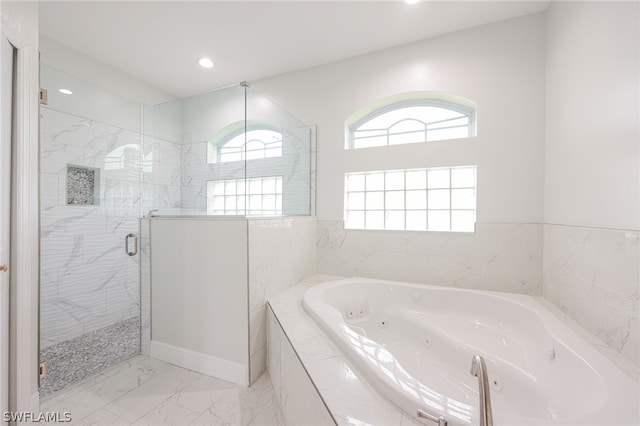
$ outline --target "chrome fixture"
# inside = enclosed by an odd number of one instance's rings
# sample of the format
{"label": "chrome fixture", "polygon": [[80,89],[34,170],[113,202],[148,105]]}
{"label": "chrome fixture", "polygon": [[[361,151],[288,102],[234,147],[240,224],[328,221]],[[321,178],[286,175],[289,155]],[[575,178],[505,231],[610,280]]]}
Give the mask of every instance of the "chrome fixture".
{"label": "chrome fixture", "polygon": [[3,272],[7,272],[8,270],[8,265],[4,264],[0,265],[0,271]]}
{"label": "chrome fixture", "polygon": [[470,373],[473,376],[478,378],[479,394],[479,409],[480,419],[479,426],[493,426],[491,403],[490,396],[489,381],[485,362],[482,356],[478,355],[473,355]]}
{"label": "chrome fixture", "polygon": [[426,412],[418,408],[417,413],[418,418],[421,418],[429,420],[433,422],[438,426],[447,426],[448,424],[446,418],[442,416],[437,417]]}
{"label": "chrome fixture", "polygon": [[155,212],[159,211],[159,209],[153,209],[149,211],[147,215],[147,217],[152,217],[152,213]]}
{"label": "chrome fixture", "polygon": [[[137,235],[133,233],[130,233],[126,235],[125,240],[125,249],[128,255],[131,256],[135,256],[138,252],[138,240]],[[129,250],[129,243],[130,239],[134,239],[134,246],[133,250]]]}

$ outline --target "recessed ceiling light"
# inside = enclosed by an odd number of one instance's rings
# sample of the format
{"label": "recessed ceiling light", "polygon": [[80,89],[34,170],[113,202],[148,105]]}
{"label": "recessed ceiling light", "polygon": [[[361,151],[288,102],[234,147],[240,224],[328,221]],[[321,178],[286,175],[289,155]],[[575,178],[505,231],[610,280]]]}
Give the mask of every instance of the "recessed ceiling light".
{"label": "recessed ceiling light", "polygon": [[71,95],[73,92],[71,90],[63,88],[59,89],[59,92],[66,95]]}
{"label": "recessed ceiling light", "polygon": [[206,68],[213,68],[214,64],[212,60],[208,58],[204,57],[200,57],[199,59],[198,57],[198,63],[201,67]]}
{"label": "recessed ceiling light", "polygon": [[415,4],[421,1],[422,0],[405,0],[403,1],[407,4],[411,4],[409,5]]}

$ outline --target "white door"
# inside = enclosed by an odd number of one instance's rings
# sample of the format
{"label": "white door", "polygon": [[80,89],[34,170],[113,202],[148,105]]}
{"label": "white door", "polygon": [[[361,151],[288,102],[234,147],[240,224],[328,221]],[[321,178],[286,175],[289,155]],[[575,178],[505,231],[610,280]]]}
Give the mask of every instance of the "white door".
{"label": "white door", "polygon": [[[8,412],[8,373],[9,339],[9,279],[10,273],[9,269],[10,261],[10,191],[11,165],[12,111],[13,65],[14,49],[3,34],[0,34],[0,62],[1,70],[0,93],[0,223],[0,413]],[[4,418],[1,418],[0,424],[5,425]]]}

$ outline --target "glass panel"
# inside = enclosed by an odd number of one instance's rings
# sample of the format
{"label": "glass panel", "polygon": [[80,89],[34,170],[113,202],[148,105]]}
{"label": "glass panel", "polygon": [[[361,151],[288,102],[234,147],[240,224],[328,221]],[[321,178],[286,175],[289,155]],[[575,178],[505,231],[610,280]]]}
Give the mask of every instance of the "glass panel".
{"label": "glass panel", "polygon": [[475,189],[452,189],[452,203],[451,205],[452,209],[475,209]]}
{"label": "glass panel", "polygon": [[475,187],[475,167],[467,167],[463,168],[453,168],[451,171],[451,176],[452,182],[451,186],[454,188],[469,187]]}
{"label": "glass panel", "polygon": [[466,232],[473,232],[475,229],[475,212],[471,210],[467,211],[461,210],[463,211],[452,211],[451,215],[452,221],[451,231]]}
{"label": "glass panel", "polygon": [[404,202],[404,191],[387,191],[385,197],[385,209],[405,209]]}
{"label": "glass panel", "polygon": [[347,216],[346,220],[346,224],[345,224],[347,228],[356,229],[363,229],[365,225],[365,218],[364,211],[350,211]]}
{"label": "glass panel", "polygon": [[406,189],[422,189],[426,188],[426,170],[419,170],[415,171],[406,171]]}
{"label": "glass panel", "polygon": [[[143,137],[141,104],[42,64],[40,71],[41,85],[48,89],[48,105],[40,105],[40,219],[40,348],[39,357],[41,362],[47,362],[49,371],[64,373],[47,375],[41,379],[40,396],[47,397],[73,383],[99,373],[107,367],[134,356],[140,351],[140,256],[127,256],[123,240],[130,232],[143,241],[139,221],[143,209],[163,190],[144,192],[142,178],[162,158],[168,158],[169,165],[163,177],[180,175],[180,148],[169,142],[157,141],[154,153],[152,137]],[[109,346],[88,344],[95,341],[116,342]],[[166,186],[172,189],[180,188],[167,181]],[[62,94],[59,89],[68,89],[73,94]],[[130,250],[133,250],[133,238],[129,238]],[[161,195],[174,195],[169,191]]]}
{"label": "glass panel", "polygon": [[405,216],[404,211],[387,211],[386,214],[385,229],[400,230],[404,229],[404,224]]}
{"label": "glass panel", "polygon": [[[352,129],[353,148],[364,148],[378,146],[425,142],[426,141],[466,137],[470,135],[469,123],[470,119],[466,114],[444,107],[422,105],[404,106],[400,105],[394,109],[388,110],[389,106],[385,107],[385,112],[374,116]],[[430,102],[429,99],[422,102]],[[428,127],[430,131],[425,132]]]}
{"label": "glass panel", "polygon": [[450,182],[450,169],[434,169],[428,171],[428,182],[429,188],[449,188]]}
{"label": "glass panel", "polygon": [[366,176],[366,191],[383,190],[384,188],[384,173],[368,173]]}
{"label": "glass panel", "polygon": [[404,178],[405,174],[402,170],[401,172],[389,172],[385,173],[385,190],[397,190],[404,189]]}
{"label": "glass panel", "polygon": [[426,230],[427,223],[426,222],[426,211],[406,211],[406,230]]}
{"label": "glass panel", "polygon": [[434,130],[429,130],[427,133],[427,141],[445,140],[450,139],[465,138],[469,136],[469,131],[467,127],[460,127],[456,128],[450,128]]}
{"label": "glass panel", "polygon": [[347,191],[365,191],[365,174],[347,174]]}
{"label": "glass panel", "polygon": [[366,225],[367,229],[384,229],[384,211],[366,211]]}
{"label": "glass panel", "polygon": [[406,192],[406,209],[426,209],[427,203],[427,195],[425,190],[414,190]]}
{"label": "glass panel", "polygon": [[[252,137],[266,143],[267,149],[263,151],[263,159],[250,160],[245,162],[247,177],[267,177],[277,175],[282,177],[276,184],[275,193],[282,193],[281,202],[274,210],[269,209],[265,210],[265,214],[269,214],[300,215],[312,215],[311,180],[312,164],[316,161],[312,156],[312,129],[270,99],[260,93],[252,87],[248,87],[246,112],[247,126],[268,126],[270,130],[262,130],[252,133]],[[265,181],[263,190],[265,194],[272,192],[271,186]],[[281,152],[280,156],[275,156],[271,149],[277,149]]]}
{"label": "glass panel", "polygon": [[429,209],[450,209],[449,196],[450,192],[447,188],[443,190],[428,190],[428,203]]}
{"label": "glass panel", "polygon": [[428,210],[428,230],[433,231],[450,231],[450,215],[449,211],[438,211]]}
{"label": "glass panel", "polygon": [[354,139],[354,148],[367,148],[372,147],[383,146],[387,144],[387,136],[378,136],[376,137],[371,137]]}
{"label": "glass panel", "polygon": [[364,210],[365,205],[364,201],[365,197],[364,196],[364,192],[357,192],[353,193],[349,193],[348,196],[348,200],[347,205],[349,210]]}
{"label": "glass panel", "polygon": [[384,208],[384,192],[366,192],[366,210],[378,210]]}

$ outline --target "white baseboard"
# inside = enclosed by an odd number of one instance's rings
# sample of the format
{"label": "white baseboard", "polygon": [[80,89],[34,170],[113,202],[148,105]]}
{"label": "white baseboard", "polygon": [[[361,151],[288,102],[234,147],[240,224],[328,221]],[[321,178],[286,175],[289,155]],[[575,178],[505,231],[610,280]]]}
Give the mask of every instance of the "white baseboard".
{"label": "white baseboard", "polygon": [[248,366],[214,356],[201,353],[157,341],[151,341],[150,346],[150,356],[165,362],[194,371],[214,377],[237,384],[247,386],[249,385]]}

